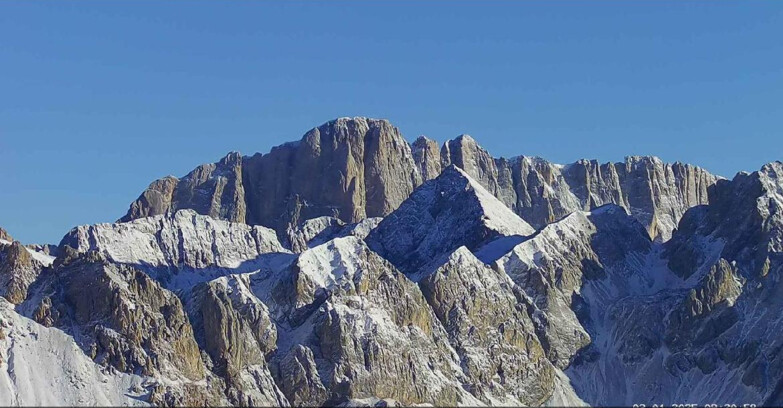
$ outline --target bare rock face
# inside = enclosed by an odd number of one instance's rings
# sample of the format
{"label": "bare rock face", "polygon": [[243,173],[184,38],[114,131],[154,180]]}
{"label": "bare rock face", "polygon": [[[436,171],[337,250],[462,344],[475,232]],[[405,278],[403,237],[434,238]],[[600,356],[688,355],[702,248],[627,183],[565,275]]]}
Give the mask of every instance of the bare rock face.
{"label": "bare rock face", "polygon": [[700,263],[696,262],[719,255],[730,261],[736,261],[742,269],[756,276],[765,276],[781,261],[780,254],[783,250],[783,162],[775,162],[764,165],[760,171],[750,173],[738,173],[733,180],[722,180],[709,190],[710,197],[708,206],[693,209],[686,214],[680,229],[666,247],[671,259],[669,266],[681,276],[687,277],[694,273]]}
{"label": "bare rock face", "polygon": [[0,296],[4,297],[10,302],[14,304],[18,304],[23,302],[27,298],[28,288],[37,278],[44,267],[42,263],[34,258],[30,251],[17,241],[7,244],[0,243]]}
{"label": "bare rock face", "polygon": [[501,203],[477,182],[456,166],[450,166],[435,179],[429,181],[419,188],[395,211],[384,219],[370,234],[367,239],[371,248],[391,261],[404,272],[412,273],[434,259],[461,246],[475,249],[480,245],[500,236],[527,236],[535,230]]}
{"label": "bare rock face", "polygon": [[505,204],[533,226],[538,228],[555,221],[574,211],[587,210],[611,203],[623,206],[646,227],[651,237],[666,241],[687,209],[707,202],[707,188],[715,183],[716,177],[697,167],[680,163],[666,164],[654,157],[631,156],[626,158],[625,162],[600,164],[594,160],[581,160],[565,166],[557,165],[538,158],[521,156],[510,159],[495,159],[469,136],[465,135],[445,143],[441,152],[442,165],[454,164],[462,168]]}
{"label": "bare rock face", "polygon": [[447,335],[416,285],[355,237],[338,238],[303,252],[291,266],[290,273],[259,277],[253,284],[255,293],[267,298],[264,303],[274,304],[273,314],[285,330],[279,333],[278,351],[276,355],[278,382],[289,401],[296,405],[314,406],[346,403],[353,398],[391,398],[407,405],[427,402],[438,405],[474,404],[478,401],[461,387],[462,374],[457,357],[447,340]]}
{"label": "bare rock face", "polygon": [[577,358],[578,352],[593,341],[589,333],[592,318],[590,310],[603,308],[614,300],[630,293],[633,286],[650,284],[651,279],[634,266],[636,257],[643,256],[651,250],[651,242],[640,224],[626,213],[623,208],[609,204],[590,213],[577,212],[540,230],[537,234],[513,247],[508,253],[496,258],[497,247],[503,248],[504,242],[490,243],[477,252],[478,257],[488,262],[493,261],[493,268],[506,274],[530,296],[537,309],[541,311],[538,318],[539,335],[550,359],[557,367],[565,369]]}
{"label": "bare rock face", "polygon": [[299,141],[275,147],[268,153],[241,158],[238,153],[231,153],[218,163],[201,166],[182,179],[168,177],[154,182],[131,206],[123,221],[190,207],[199,213],[228,220],[272,227],[284,242],[289,228],[296,228],[309,219],[325,216],[336,218],[345,223],[355,223],[369,217],[384,217],[394,210],[424,181],[434,179],[451,164],[460,167],[494,196],[537,229],[579,210],[589,210],[610,202],[623,206],[646,227],[652,238],[666,241],[687,208],[707,203],[707,188],[715,183],[716,177],[697,167],[678,163],[666,164],[653,157],[629,156],[624,162],[600,164],[596,161],[581,160],[563,167],[534,157],[494,158],[467,134],[448,141],[439,149],[435,141],[422,137],[409,145],[395,127],[385,120],[362,118],[340,118],[311,130]]}
{"label": "bare rock face", "polygon": [[191,210],[182,211],[116,224],[102,224],[75,228],[63,239],[62,252],[50,274],[40,281],[36,293],[23,308],[42,325],[59,327],[82,340],[85,352],[98,363],[122,371],[156,379],[148,385],[150,403],[165,405],[249,405],[280,406],[289,405],[270,372],[267,360],[276,348],[277,330],[266,307],[249,291],[249,281],[242,271],[265,272],[271,267],[265,257],[282,256],[283,266],[292,255],[281,247],[274,232],[263,227],[228,222],[198,214]]}
{"label": "bare rock face", "polygon": [[357,222],[368,217],[384,216],[397,207],[422,181],[412,157],[410,147],[396,128],[387,121],[362,118],[342,118],[327,123],[308,132],[299,142],[282,145],[263,155],[257,154],[246,159],[244,181],[247,191],[248,223],[268,225],[279,231],[308,219],[326,215],[337,218],[347,223]]}
{"label": "bare rock face", "polygon": [[[777,333],[781,330],[778,312],[783,305],[780,297],[781,247],[783,188],[783,165],[777,162],[766,165],[758,172],[738,174],[732,181],[722,180],[709,189],[709,204],[690,209],[683,217],[671,240],[655,248],[648,257],[637,259],[655,282],[649,289],[639,285],[630,285],[636,295],[618,299],[607,305],[603,317],[591,306],[592,326],[587,326],[593,342],[566,371],[580,394],[587,402],[614,405],[633,403],[651,403],[656,400],[677,401],[687,400],[699,403],[710,401],[754,401],[759,404],[774,405],[781,403],[783,357],[779,351],[783,345]],[[599,293],[582,290],[582,296],[589,303]],[[595,385],[594,378],[606,378],[600,385]]]}
{"label": "bare rock face", "polygon": [[4,229],[1,226],[0,228],[0,240],[11,242],[13,242],[14,241],[10,234]]}
{"label": "bare rock face", "polygon": [[155,181],[145,190],[137,200],[132,203],[128,212],[120,221],[128,221],[139,218],[163,214],[186,208],[195,210],[197,213],[236,222],[246,222],[246,208],[244,188],[242,182],[242,156],[236,152],[231,152],[217,163],[201,165],[181,179],[171,176]]}
{"label": "bare rock face", "polygon": [[[737,299],[741,295],[744,284],[742,277],[738,274],[738,270],[724,259],[720,259],[701,279],[698,285],[692,288],[669,315],[666,335],[665,339],[668,346],[673,350],[702,346],[721,332],[735,323],[737,318],[736,311],[731,308]],[[721,316],[708,323],[704,323],[704,317]]]}
{"label": "bare rock face", "polygon": [[270,317],[268,308],[254,296],[250,290],[248,275],[230,275],[197,286],[188,300],[191,318],[200,344],[210,357],[213,372],[225,379],[229,388],[228,397],[232,404],[243,405],[283,406],[288,404],[285,397],[276,385],[267,363],[268,356],[276,350],[277,329]]}
{"label": "bare rock face", "polygon": [[513,209],[513,195],[509,195],[513,188],[508,174],[498,169],[496,160],[469,135],[461,135],[455,139],[445,142],[441,150],[441,164],[444,169],[450,165],[454,165],[462,169],[508,207]]}
{"label": "bare rock face", "polygon": [[485,403],[500,402],[528,406],[540,406],[553,394],[555,370],[547,358],[535,332],[534,325],[528,313],[525,296],[504,273],[495,271],[480,261],[465,247],[460,247],[447,257],[444,263],[420,280],[419,284],[425,297],[449,335],[449,340],[459,355],[463,370],[468,378],[466,388]]}
{"label": "bare rock face", "polygon": [[413,158],[424,181],[430,180],[438,176],[442,170],[442,166],[440,156],[440,149],[438,143],[435,141],[422,136],[420,136],[411,146]]}
{"label": "bare rock face", "polygon": [[[79,327],[80,334],[85,337],[84,349],[99,363],[113,367],[122,372],[161,376],[188,381],[197,381],[204,378],[204,369],[190,324],[179,300],[174,294],[164,289],[141,270],[132,266],[109,263],[97,253],[79,254],[72,252],[72,256],[63,260],[45,282],[41,293],[50,293],[41,299],[35,314],[37,320],[42,323],[66,328]],[[30,299],[32,307],[37,299]],[[48,316],[54,316],[47,321],[43,321]]]}

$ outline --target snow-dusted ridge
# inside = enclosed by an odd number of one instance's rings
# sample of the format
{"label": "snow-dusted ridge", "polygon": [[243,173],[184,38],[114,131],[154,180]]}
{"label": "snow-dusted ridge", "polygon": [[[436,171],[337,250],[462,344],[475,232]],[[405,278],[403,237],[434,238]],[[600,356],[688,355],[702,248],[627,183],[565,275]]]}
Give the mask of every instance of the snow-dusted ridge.
{"label": "snow-dusted ridge", "polygon": [[0,297],[0,345],[0,406],[86,406],[90,405],[105,406],[146,406],[145,399],[148,392],[144,387],[145,377],[114,372],[98,365],[88,357],[70,336],[58,329],[45,327],[15,312],[12,305]]}
{"label": "snow-dusted ridge", "polygon": [[370,247],[389,260],[406,273],[411,273],[442,255],[462,246],[473,249],[493,239],[503,236],[525,236],[533,234],[535,230],[462,170],[455,166],[450,166],[436,178],[422,185],[392,213],[386,217],[368,235],[367,240]]}
{"label": "snow-dusted ridge", "polygon": [[[30,253],[33,258],[44,266],[51,266],[54,261],[55,257],[32,249],[27,247],[24,248]],[[11,245],[12,243],[11,241],[0,239],[0,245]]]}
{"label": "snow-dusted ridge", "polygon": [[[334,148],[310,172],[345,162],[336,191],[326,191],[312,183],[276,183],[275,177],[299,157],[291,145],[278,149],[275,162],[229,155],[226,167],[206,166],[194,172],[175,194],[165,179],[139,199],[135,214],[144,214],[156,198],[179,199],[192,193],[199,196],[199,207],[116,223],[75,227],[63,240],[56,261],[31,247],[1,245],[0,273],[13,289],[15,308],[0,298],[0,404],[111,404],[329,406],[398,402],[408,406],[512,405],[516,406],[693,402],[783,404],[783,352],[780,286],[783,263],[783,163],[773,163],[758,171],[719,181],[691,166],[665,164],[656,158],[630,157],[623,163],[600,165],[588,160],[562,166],[537,158],[493,159],[467,134],[445,144],[441,155],[431,140],[418,139],[413,156],[417,168],[385,166],[397,158],[383,149],[408,147],[386,123],[353,118],[311,131],[300,149]],[[244,180],[285,203],[285,214],[275,205],[259,208],[263,193],[242,205]],[[236,222],[268,211],[276,218],[275,230]],[[254,162],[257,180],[242,178],[247,161]],[[347,143],[359,154],[345,159],[339,143]],[[401,184],[393,180],[396,171],[412,178]],[[693,203],[704,204],[708,188],[710,203],[683,212]],[[366,184],[354,191],[351,183],[362,178]],[[518,214],[536,222],[536,230]]]}

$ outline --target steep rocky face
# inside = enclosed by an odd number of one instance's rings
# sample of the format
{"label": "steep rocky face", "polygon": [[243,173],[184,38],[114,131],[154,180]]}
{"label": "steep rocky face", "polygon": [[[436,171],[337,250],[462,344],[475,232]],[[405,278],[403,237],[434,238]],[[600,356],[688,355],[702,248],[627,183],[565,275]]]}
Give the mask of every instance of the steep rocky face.
{"label": "steep rocky face", "polygon": [[[507,206],[513,209],[514,197],[511,193],[513,188],[508,172],[498,169],[496,161],[485,149],[481,148],[473,138],[468,135],[461,135],[455,139],[445,142],[441,150],[441,164],[443,169],[452,164],[461,168]],[[499,162],[506,162],[503,158]]]}
{"label": "steep rocky face", "polygon": [[[779,277],[780,270],[781,192],[781,163],[770,163],[757,172],[738,174],[732,181],[720,181],[709,190],[711,204],[690,209],[684,216],[672,239],[655,251],[661,258],[644,268],[664,278],[660,291],[646,292],[620,299],[609,305],[601,322],[588,330],[593,338],[592,346],[567,371],[580,395],[588,402],[613,405],[633,403],[651,403],[656,400],[706,402],[711,401],[754,401],[758,404],[776,405],[781,402],[781,383],[779,379],[783,370],[781,351],[779,311],[781,307]],[[594,378],[607,379],[598,385]],[[614,339],[607,344],[607,336]]]}
{"label": "steep rocky face", "polygon": [[4,229],[1,226],[0,228],[0,240],[11,242],[13,242],[14,241],[10,234]]}
{"label": "steep rocky face", "polygon": [[477,182],[458,167],[449,166],[436,179],[429,181],[419,188],[395,211],[385,218],[370,234],[367,239],[371,248],[391,261],[404,272],[412,273],[442,255],[463,246],[473,249],[488,241],[501,236],[525,236],[533,233],[534,229],[501,203]]}
{"label": "steep rocky face", "polygon": [[276,350],[277,329],[269,314],[268,308],[252,294],[248,275],[231,275],[198,285],[188,300],[191,320],[197,333],[196,337],[202,349],[206,351],[210,359],[209,365],[216,374],[225,379],[229,388],[228,393],[229,400],[236,404],[243,405],[284,406],[288,403],[272,376],[267,361],[270,354]]}
{"label": "steep rocky face", "polygon": [[17,313],[12,304],[0,297],[0,405],[7,406],[21,405],[50,406],[143,406],[146,392],[143,386],[144,379],[140,376],[104,370],[87,356],[70,335],[59,329],[45,327]]}
{"label": "steep rocky face", "polygon": [[27,298],[28,288],[37,278],[44,266],[45,259],[36,259],[30,251],[17,241],[10,243],[0,243],[0,296],[4,297],[10,302],[14,304],[18,304],[22,302]]}
{"label": "steep rocky face", "polygon": [[633,261],[644,258],[651,249],[651,243],[642,226],[620,207],[609,204],[590,213],[578,212],[545,227],[532,237],[516,245],[507,254],[498,257],[494,254],[506,244],[501,240],[488,244],[477,252],[478,257],[493,263],[493,268],[506,274],[529,295],[540,313],[537,322],[540,336],[550,359],[557,366],[564,369],[570,365],[581,350],[591,344],[592,340],[589,330],[593,321],[592,310],[601,310],[614,300],[632,293],[635,286],[649,287],[654,284],[654,278],[647,276]]}
{"label": "steep rocky face", "polygon": [[465,247],[460,247],[448,256],[444,263],[422,278],[419,283],[425,297],[449,335],[449,340],[460,357],[461,365],[468,379],[466,389],[488,404],[500,402],[534,407],[542,404],[553,394],[556,371],[547,358],[536,334],[533,322],[528,314],[528,301],[525,296],[503,272],[494,271],[480,261]]}
{"label": "steep rocky face", "polygon": [[279,231],[308,219],[326,215],[351,223],[370,217],[383,216],[395,209],[422,181],[412,157],[410,147],[398,130],[387,121],[361,118],[342,118],[327,123],[308,132],[299,142],[282,145],[263,155],[257,154],[246,159],[244,175],[247,197],[249,223],[267,225]]}
{"label": "steep rocky face", "polygon": [[[19,307],[42,325],[58,327],[78,339],[83,351],[98,364],[126,373],[157,378],[159,384],[181,383],[176,392],[161,396],[180,403],[221,403],[220,395],[201,384],[207,375],[191,326],[180,301],[174,294],[164,289],[142,270],[134,266],[110,262],[94,251],[82,255],[69,248],[63,256],[41,281],[35,295]],[[148,392],[159,392],[157,384],[148,383]],[[162,400],[156,403],[169,403]]]}
{"label": "steep rocky face", "polygon": [[123,221],[189,208],[199,213],[228,220],[272,227],[284,242],[289,228],[295,229],[309,219],[325,216],[336,218],[346,223],[354,223],[369,217],[383,217],[395,210],[421,182],[433,179],[451,164],[461,168],[498,199],[537,229],[579,210],[588,210],[609,203],[621,205],[646,227],[652,238],[666,241],[687,208],[707,203],[707,188],[715,183],[716,177],[697,167],[678,163],[666,164],[653,157],[627,157],[625,162],[600,164],[596,161],[581,160],[564,167],[533,157],[494,158],[467,134],[448,141],[440,149],[435,141],[422,137],[409,145],[395,127],[385,120],[362,118],[340,118],[311,130],[299,141],[275,147],[268,153],[241,158],[238,153],[231,153],[218,163],[201,166],[182,179],[167,177],[154,182],[131,206]]}
{"label": "steep rocky face", "polygon": [[699,265],[698,261],[717,255],[716,251],[727,260],[738,262],[743,270],[753,276],[766,276],[774,266],[781,263],[780,254],[783,250],[783,163],[776,162],[765,165],[760,171],[750,173],[739,173],[732,181],[722,180],[709,190],[710,198],[710,205],[692,209],[683,220],[680,230],[667,245],[667,249],[672,259],[668,265],[682,276],[689,277]]}
{"label": "steep rocky face", "polygon": [[236,222],[246,222],[246,208],[244,188],[242,182],[242,156],[236,152],[231,152],[217,163],[201,165],[181,179],[171,176],[155,181],[131,204],[127,214],[120,221],[128,221],[139,218],[163,214],[186,208],[192,209],[201,214]]}
{"label": "steep rocky face", "polygon": [[389,398],[407,405],[428,402],[440,405],[470,404],[478,401],[461,387],[462,375],[457,357],[449,345],[446,334],[416,285],[355,237],[343,237],[304,251],[291,266],[288,273],[257,277],[253,283],[254,292],[274,306],[272,310],[283,331],[279,335],[278,350],[275,359],[282,389],[291,404],[310,406],[341,404],[355,398]]}
{"label": "steep rocky face", "polygon": [[[697,285],[689,290],[688,295],[682,298],[669,315],[665,338],[666,343],[672,350],[680,350],[695,346],[702,346],[718,334],[736,322],[736,311],[732,307],[742,292],[742,288],[745,283],[734,266],[721,258],[702,278]],[[704,318],[716,317],[709,323],[705,324]]]}
{"label": "steep rocky face", "polygon": [[[248,293],[247,280],[236,274],[243,271],[266,271],[291,256],[279,243],[274,232],[263,227],[232,223],[197,214],[190,209],[119,224],[102,224],[75,228],[63,239],[62,254],[51,273],[42,280],[36,293],[21,309],[43,325],[60,327],[82,341],[85,352],[101,365],[156,379],[147,385],[150,402],[166,405],[287,405],[287,401],[276,385],[266,361],[275,348],[276,331],[265,306]],[[168,289],[175,290],[182,301]]]}
{"label": "steep rocky face", "polygon": [[442,169],[439,146],[437,142],[420,135],[411,146],[413,158],[417,166],[422,177],[423,181],[431,180],[439,175]]}
{"label": "steep rocky face", "polygon": [[666,241],[687,209],[707,202],[707,188],[715,183],[716,177],[697,167],[679,163],[665,164],[655,157],[628,156],[624,162],[600,164],[596,161],[581,160],[565,166],[553,164],[542,159],[521,156],[510,159],[495,159],[469,136],[465,135],[445,143],[441,151],[442,165],[454,164],[462,168],[505,204],[533,226],[538,228],[555,221],[574,211],[587,210],[609,203],[621,205],[646,227],[651,237]]}

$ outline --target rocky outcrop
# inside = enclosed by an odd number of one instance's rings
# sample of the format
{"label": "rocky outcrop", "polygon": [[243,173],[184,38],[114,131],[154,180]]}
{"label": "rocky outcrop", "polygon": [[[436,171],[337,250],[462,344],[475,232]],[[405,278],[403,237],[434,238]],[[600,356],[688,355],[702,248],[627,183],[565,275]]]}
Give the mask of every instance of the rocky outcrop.
{"label": "rocky outcrop", "polygon": [[[698,285],[690,289],[688,293],[669,314],[665,340],[670,349],[677,350],[689,348],[699,348],[735,323],[737,318],[736,311],[731,308],[741,294],[744,283],[736,268],[730,264],[724,259],[720,259],[700,281]],[[713,318],[706,324],[702,321],[706,318]]]}
{"label": "rocky outcrop", "polygon": [[10,302],[14,304],[22,303],[27,297],[29,286],[36,280],[44,266],[42,262],[34,258],[30,251],[17,241],[7,244],[0,243],[0,296],[4,297]]}
{"label": "rocky outcrop", "polygon": [[4,229],[1,226],[0,229],[0,240],[6,241],[8,242],[12,242],[14,241],[10,234]]}
{"label": "rocky outcrop", "polygon": [[774,162],[763,166],[761,170],[751,173],[740,173],[732,180],[722,180],[709,189],[709,205],[693,209],[686,214],[680,228],[667,245],[667,251],[671,259],[669,266],[681,276],[687,277],[693,274],[704,261],[712,263],[720,256],[729,261],[736,261],[745,272],[762,278],[783,261],[780,257],[783,250],[783,162]]}
{"label": "rocky outcrop", "polygon": [[246,222],[246,208],[244,188],[242,182],[242,156],[236,152],[231,152],[217,163],[201,165],[181,179],[171,176],[155,181],[132,203],[128,212],[120,221],[129,221],[134,219],[163,214],[186,208],[192,209],[201,214],[236,222]]}
{"label": "rocky outcrop", "polygon": [[[783,305],[778,295],[781,253],[783,165],[777,162],[766,165],[758,172],[738,174],[732,181],[722,180],[709,188],[709,204],[690,209],[683,217],[671,240],[660,246],[644,262],[644,269],[655,273],[657,291],[636,291],[636,295],[619,299],[606,307],[607,312],[601,319],[593,318],[594,327],[588,329],[594,342],[567,371],[577,390],[587,402],[617,405],[665,400],[704,403],[711,401],[751,401],[771,405],[781,403],[782,343],[777,334],[781,329],[777,312]],[[592,385],[595,378],[607,378],[600,386]],[[583,297],[589,300],[596,295],[583,292]]]}
{"label": "rocky outcrop", "polygon": [[372,249],[388,259],[404,272],[412,273],[440,256],[463,246],[476,250],[480,245],[500,236],[527,236],[535,230],[501,203],[477,182],[456,166],[449,166],[436,179],[429,181],[416,190],[398,209],[385,218],[368,236],[367,241]]}
{"label": "rocky outcrop", "polygon": [[209,355],[212,371],[226,380],[229,389],[227,395],[232,404],[251,406],[283,406],[289,404],[272,377],[267,361],[270,354],[276,350],[277,330],[269,314],[268,308],[254,296],[250,290],[248,275],[232,275],[201,284],[194,289],[192,296],[188,299],[191,318],[201,347]]}
{"label": "rocky outcrop", "polygon": [[[264,227],[229,222],[198,214],[192,210],[181,210],[176,212],[115,224],[100,224],[76,227],[63,238],[60,247],[70,247],[81,253],[96,251],[112,262],[140,266],[168,287],[177,288],[181,285],[191,286],[195,283],[226,274],[226,270],[236,273],[258,269],[264,265],[264,254],[287,253],[278,240],[274,231]],[[201,275],[200,279],[193,275]]]}
{"label": "rocky outcrop", "polygon": [[716,177],[697,167],[678,163],[666,164],[653,157],[628,157],[624,162],[600,164],[596,161],[581,160],[564,166],[531,157],[494,158],[467,134],[448,141],[439,149],[435,141],[422,136],[409,146],[396,127],[385,120],[362,118],[340,118],[311,130],[299,141],[278,146],[267,153],[242,158],[233,152],[218,163],[200,166],[181,180],[170,176],[154,182],[131,206],[123,221],[189,208],[199,213],[228,220],[272,227],[284,242],[289,228],[296,228],[309,219],[328,216],[351,224],[369,217],[383,217],[395,210],[421,182],[433,179],[451,164],[461,168],[498,199],[533,226],[538,229],[577,210],[589,210],[610,202],[623,206],[646,227],[652,238],[666,241],[687,208],[707,203],[707,188],[716,182]]}
{"label": "rocky outcrop", "polygon": [[285,144],[272,149],[268,154],[257,154],[245,160],[244,183],[247,191],[248,223],[263,224],[280,231],[308,219],[326,215],[337,218],[347,223],[357,222],[368,217],[384,216],[397,207],[421,182],[421,177],[415,166],[410,147],[398,130],[387,121],[362,118],[340,118],[311,130],[298,142]]}
{"label": "rocky outcrop", "polygon": [[286,273],[257,279],[253,284],[254,292],[267,299],[265,303],[275,304],[273,314],[285,330],[279,334],[278,351],[276,355],[278,382],[289,401],[296,405],[313,406],[342,404],[354,398],[390,398],[407,405],[426,402],[439,405],[474,404],[478,401],[461,387],[462,374],[457,357],[447,340],[447,335],[416,285],[355,237],[343,237],[304,251]]}
{"label": "rocky outcrop", "polygon": [[634,286],[649,286],[653,279],[645,274],[633,261],[649,252],[652,244],[641,225],[620,207],[610,204],[589,213],[577,212],[540,230],[537,234],[513,247],[509,252],[496,259],[493,254],[505,245],[502,240],[488,244],[477,252],[478,256],[488,262],[492,261],[495,269],[505,273],[530,296],[537,309],[541,311],[537,322],[541,339],[552,362],[560,368],[567,368],[577,356],[579,351],[590,344],[592,340],[589,332],[592,322],[591,309],[601,310],[613,301],[632,292]]}
{"label": "rocky outcrop", "polygon": [[600,164],[594,160],[581,160],[565,166],[553,164],[542,159],[521,156],[510,159],[495,159],[469,136],[465,135],[445,143],[441,152],[442,165],[454,164],[462,168],[504,203],[532,225],[538,228],[555,221],[574,211],[591,209],[609,203],[623,206],[646,227],[651,237],[666,241],[687,209],[707,202],[707,188],[715,183],[716,177],[697,167],[680,163],[666,164],[656,157],[627,156],[625,162]]}
{"label": "rocky outcrop", "polygon": [[449,340],[459,355],[462,368],[468,379],[465,387],[485,403],[501,402],[508,404],[531,406],[541,406],[553,394],[555,370],[547,358],[535,332],[534,325],[529,315],[525,296],[504,273],[495,271],[480,261],[465,247],[460,247],[448,256],[444,263],[422,278],[419,283],[425,297],[449,335]]}
{"label": "rocky outcrop", "polygon": [[295,252],[299,253],[307,249],[321,244],[338,237],[354,236],[364,239],[380,222],[383,218],[377,217],[367,218],[356,223],[350,224],[346,224],[342,221],[333,217],[323,216],[307,220],[296,227],[290,226],[286,232],[287,238],[286,247],[290,248]]}
{"label": "rocky outcrop", "polygon": [[145,397],[144,378],[140,376],[106,370],[94,362],[77,344],[74,338],[60,329],[45,327],[19,314],[12,304],[0,297],[0,406],[28,405],[45,406],[138,406]]}
{"label": "rocky outcrop", "polygon": [[424,181],[430,180],[438,176],[443,168],[441,162],[439,144],[435,141],[420,135],[411,146],[413,158]]}
{"label": "rocky outcrop", "polygon": [[204,369],[191,327],[178,298],[172,293],[164,289],[141,270],[132,266],[110,263],[96,252],[81,255],[72,250],[58,265],[53,274],[46,279],[40,292],[48,294],[39,300],[30,298],[31,306],[38,302],[35,315],[40,324],[66,328],[79,327],[82,335],[89,339],[84,345],[87,353],[99,363],[113,367],[122,372],[164,376],[194,381],[204,379]]}

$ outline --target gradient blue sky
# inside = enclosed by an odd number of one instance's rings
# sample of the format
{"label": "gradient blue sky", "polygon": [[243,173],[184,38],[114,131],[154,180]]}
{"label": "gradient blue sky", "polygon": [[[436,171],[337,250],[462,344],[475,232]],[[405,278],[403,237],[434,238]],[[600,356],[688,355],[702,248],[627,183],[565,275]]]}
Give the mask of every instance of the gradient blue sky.
{"label": "gradient blue sky", "polygon": [[215,161],[233,149],[248,155],[300,137],[307,130],[337,116],[361,116],[390,118],[410,141],[422,133],[441,141],[469,132],[494,155],[538,155],[562,164],[583,157],[615,162],[630,154],[648,154],[693,163],[726,177],[783,157],[783,2],[486,2],[189,2],[5,1],[0,2],[0,224],[22,242],[57,242],[73,225],[117,220],[151,180],[170,174],[181,176],[200,163]]}

